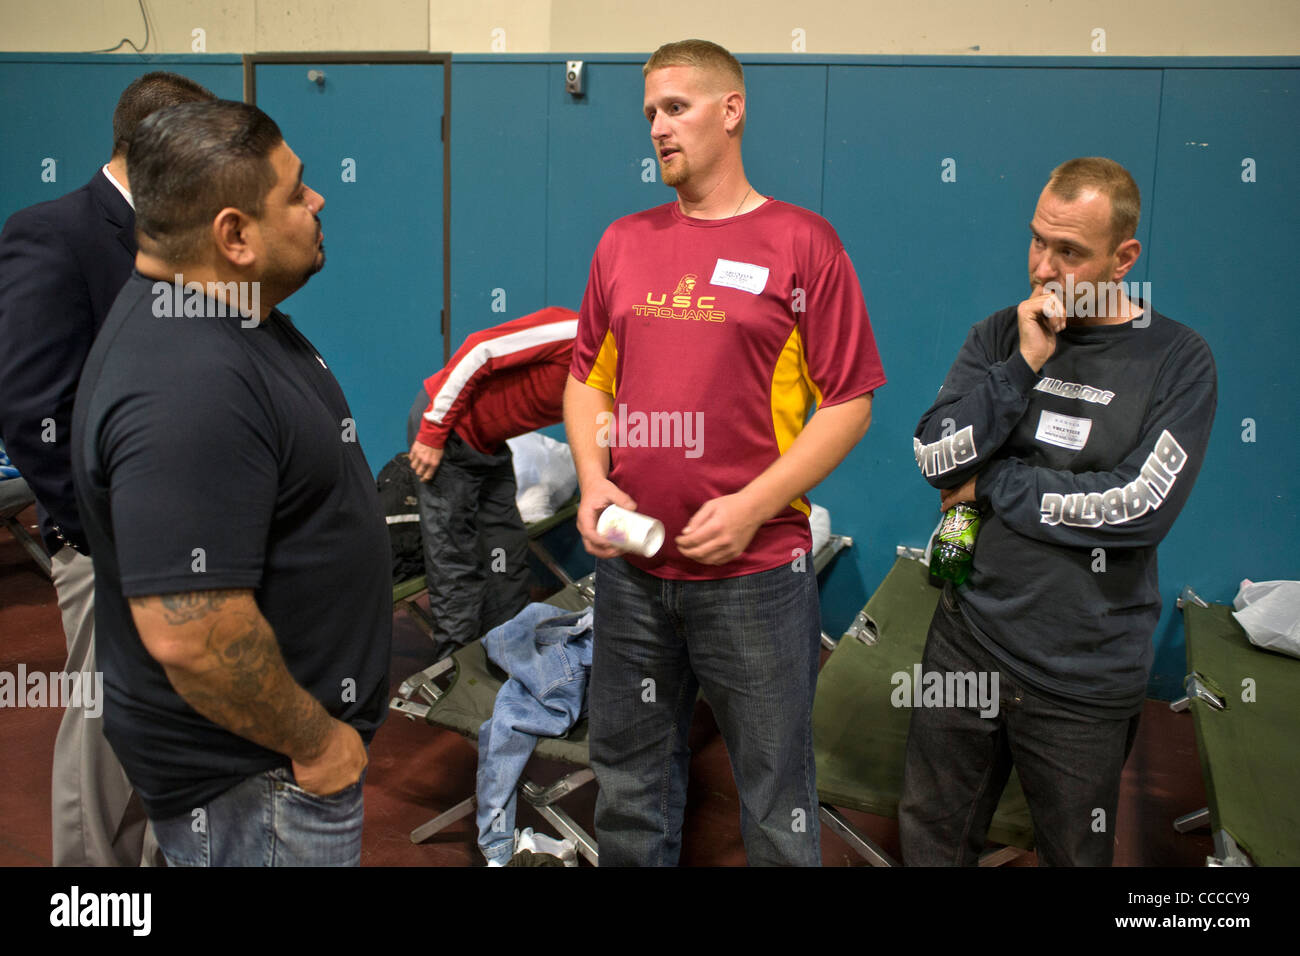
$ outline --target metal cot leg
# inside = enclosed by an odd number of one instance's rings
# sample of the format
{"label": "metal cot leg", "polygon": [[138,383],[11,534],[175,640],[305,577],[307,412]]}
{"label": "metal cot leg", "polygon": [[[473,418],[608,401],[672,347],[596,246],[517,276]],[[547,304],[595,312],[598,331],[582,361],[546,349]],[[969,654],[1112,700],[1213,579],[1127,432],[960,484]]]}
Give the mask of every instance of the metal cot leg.
{"label": "metal cot leg", "polygon": [[447,811],[413,830],[410,835],[410,839],[413,844],[421,843],[429,837],[474,812],[476,807],[476,798],[471,796]]}

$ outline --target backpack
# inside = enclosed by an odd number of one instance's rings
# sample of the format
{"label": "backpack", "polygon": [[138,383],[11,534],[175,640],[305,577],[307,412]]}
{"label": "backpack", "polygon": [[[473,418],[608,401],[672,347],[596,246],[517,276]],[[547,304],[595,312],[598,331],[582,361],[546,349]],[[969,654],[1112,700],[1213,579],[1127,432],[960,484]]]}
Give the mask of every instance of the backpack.
{"label": "backpack", "polygon": [[393,579],[396,584],[424,573],[423,553],[418,508],[417,479],[409,463],[409,455],[403,451],[383,467],[377,477],[378,492],[388,525],[391,543]]}

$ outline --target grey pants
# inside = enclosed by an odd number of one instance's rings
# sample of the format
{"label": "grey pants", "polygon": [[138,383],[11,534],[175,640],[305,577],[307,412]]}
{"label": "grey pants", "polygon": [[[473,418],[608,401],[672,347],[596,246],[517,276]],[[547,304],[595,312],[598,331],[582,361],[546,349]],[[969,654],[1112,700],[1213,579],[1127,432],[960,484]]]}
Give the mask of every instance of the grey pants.
{"label": "grey pants", "polygon": [[[162,857],[153,836],[142,804],[103,733],[103,716],[89,717],[85,707],[69,706],[65,711],[55,742],[52,781],[52,832],[54,866],[123,866],[160,865]],[[96,670],[94,639],[94,577],[92,560],[66,545],[52,558],[52,572],[67,642],[68,658],[64,669],[69,673],[91,674]]]}
{"label": "grey pants", "polygon": [[[516,483],[510,449],[504,443],[498,453],[485,456],[452,432],[432,481],[418,483],[418,501],[429,602],[433,620],[433,638],[441,658],[518,614],[529,600],[528,536],[516,504]],[[408,420],[408,440],[413,442],[430,399],[422,388],[417,395]]]}

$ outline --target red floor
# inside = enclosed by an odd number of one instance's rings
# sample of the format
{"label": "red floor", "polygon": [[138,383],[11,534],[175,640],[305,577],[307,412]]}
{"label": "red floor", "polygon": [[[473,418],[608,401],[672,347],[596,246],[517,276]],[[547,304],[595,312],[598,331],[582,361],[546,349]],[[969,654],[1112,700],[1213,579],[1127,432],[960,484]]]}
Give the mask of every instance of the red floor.
{"label": "red floor", "polygon": [[[455,734],[392,715],[373,740],[367,785],[363,866],[482,866],[471,816],[419,846],[409,843],[409,831],[473,793],[477,749]],[[1202,866],[1212,847],[1208,834],[1177,835],[1171,820],[1206,803],[1189,715],[1171,713],[1165,703],[1148,700],[1136,744],[1125,770],[1117,826],[1117,866]],[[56,710],[19,708],[0,711],[0,762],[6,773],[0,789],[0,866],[47,866],[50,861],[50,759],[61,712]],[[8,533],[0,530],[0,670],[13,673],[21,662],[30,671],[58,671],[64,664],[64,639],[52,585]],[[706,704],[700,704],[690,740],[694,753],[683,839],[683,865],[744,865],[745,857],[738,824],[738,801],[726,752]],[[406,616],[396,617],[391,673],[394,692],[402,679],[432,662],[427,640]],[[851,812],[847,815],[895,859],[899,853],[895,821]],[[823,862],[828,866],[865,865],[846,843],[822,828]],[[595,785],[590,785],[563,803],[577,822],[591,831]],[[532,810],[521,806],[517,824],[552,832]],[[559,767],[534,766],[529,776],[548,783],[562,774]],[[1033,865],[1032,854],[1010,865]],[[34,510],[23,515],[26,525],[35,524]]]}

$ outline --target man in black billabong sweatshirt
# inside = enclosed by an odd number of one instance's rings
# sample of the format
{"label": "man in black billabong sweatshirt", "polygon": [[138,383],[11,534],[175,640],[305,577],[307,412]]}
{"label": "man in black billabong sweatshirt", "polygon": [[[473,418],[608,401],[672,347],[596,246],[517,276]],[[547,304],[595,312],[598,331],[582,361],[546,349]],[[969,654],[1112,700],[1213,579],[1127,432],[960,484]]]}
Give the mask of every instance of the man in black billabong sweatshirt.
{"label": "man in black billabong sweatshirt", "polygon": [[392,620],[389,540],[372,474],[351,429],[351,415],[338,383],[308,340],[276,306],[323,266],[322,197],[303,183],[303,166],[266,113],[244,103],[218,101],[162,109],[140,124],[128,151],[139,247],[135,271],[121,291],[86,362],[74,409],[72,462],[78,502],[95,558],[98,653],[104,676],[106,733],[145,805],[160,845],[171,865],[358,865],[360,857],[366,745],[385,716]]}
{"label": "man in black billabong sweatshirt", "polygon": [[996,714],[981,718],[978,707],[918,707],[912,713],[899,814],[902,852],[907,865],[974,865],[1013,763],[1028,801],[1040,863],[1048,865],[1111,865],[1121,771],[1135,737],[1152,659],[1151,639],[1161,611],[1155,550],[1185,503],[1204,458],[1216,405],[1216,370],[1209,348],[1196,332],[1158,313],[1125,277],[1138,259],[1139,193],[1130,173],[1110,159],[1074,159],[1054,169],[1030,221],[1029,298],[975,325],[914,436],[917,462],[946,509],[961,501],[975,501],[983,515],[970,576],[961,588],[945,587],[928,633],[922,666],[924,673],[997,673],[1000,692]]}

